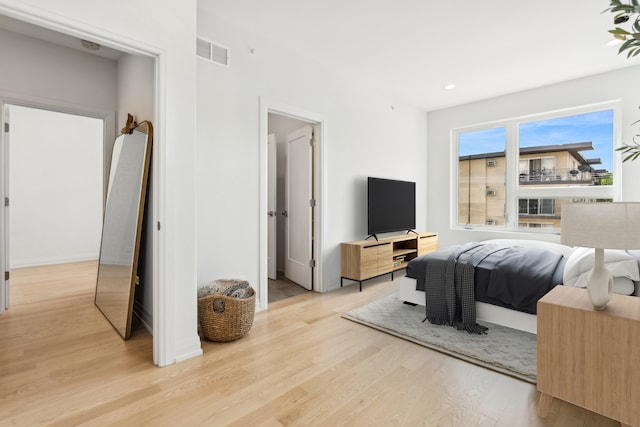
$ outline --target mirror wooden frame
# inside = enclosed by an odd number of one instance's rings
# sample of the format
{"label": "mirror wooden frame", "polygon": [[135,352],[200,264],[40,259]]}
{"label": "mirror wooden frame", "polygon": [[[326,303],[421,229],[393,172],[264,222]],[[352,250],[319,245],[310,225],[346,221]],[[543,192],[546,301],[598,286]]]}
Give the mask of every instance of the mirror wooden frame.
{"label": "mirror wooden frame", "polygon": [[137,274],[146,192],[149,172],[153,135],[152,123],[146,121],[136,125],[130,115],[122,134],[115,141],[110,169],[105,208],[95,298],[95,304],[124,340],[130,338],[133,313],[134,294],[138,279]]}

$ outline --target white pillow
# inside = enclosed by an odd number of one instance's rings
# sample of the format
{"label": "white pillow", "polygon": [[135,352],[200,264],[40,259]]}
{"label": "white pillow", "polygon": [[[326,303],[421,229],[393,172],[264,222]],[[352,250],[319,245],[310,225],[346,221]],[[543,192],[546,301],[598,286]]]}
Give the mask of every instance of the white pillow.
{"label": "white pillow", "polygon": [[[637,260],[639,264],[639,269],[640,267],[640,250],[628,250],[627,252]],[[637,282],[635,284],[636,288],[634,294],[636,296],[640,296],[640,282],[635,281]]]}
{"label": "white pillow", "polygon": [[630,295],[634,294],[635,290],[635,285],[634,281],[628,278],[624,277],[613,277],[613,292],[617,294]]}
{"label": "white pillow", "polygon": [[[629,295],[633,293],[634,289],[633,281],[640,281],[640,272],[638,266],[638,260],[623,250],[605,250],[604,257],[604,263],[609,272],[614,278],[614,292]],[[582,287],[586,287],[589,273],[593,266],[594,262],[594,249],[590,248],[576,247],[567,260],[563,274],[563,284],[569,286]]]}
{"label": "white pillow", "polygon": [[627,250],[626,252],[631,256],[635,258],[638,262],[640,268],[640,250]]}

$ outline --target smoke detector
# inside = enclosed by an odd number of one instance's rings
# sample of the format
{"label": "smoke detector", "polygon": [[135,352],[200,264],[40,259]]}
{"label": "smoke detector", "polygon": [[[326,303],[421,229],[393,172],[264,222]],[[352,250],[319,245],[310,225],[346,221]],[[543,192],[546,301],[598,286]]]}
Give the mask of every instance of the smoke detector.
{"label": "smoke detector", "polygon": [[97,43],[86,40],[81,40],[81,43],[84,48],[91,50],[96,51],[100,49],[101,45]]}

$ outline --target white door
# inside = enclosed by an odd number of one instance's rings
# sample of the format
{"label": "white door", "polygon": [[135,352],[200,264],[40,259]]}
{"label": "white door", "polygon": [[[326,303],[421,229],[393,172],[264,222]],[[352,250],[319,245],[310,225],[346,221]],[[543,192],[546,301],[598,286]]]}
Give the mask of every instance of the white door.
{"label": "white door", "polygon": [[277,197],[277,144],[275,134],[268,134],[268,204],[267,208],[268,222],[268,278],[276,281],[277,277]]}
{"label": "white door", "polygon": [[3,121],[1,152],[0,156],[2,160],[0,163],[3,168],[2,177],[0,177],[0,182],[2,182],[2,190],[0,193],[5,198],[2,201],[2,215],[0,215],[1,220],[2,234],[0,238],[0,249],[2,253],[0,260],[0,299],[0,314],[10,307],[10,281],[7,273],[9,272],[9,250],[10,246],[9,235],[9,210],[8,203],[4,202],[9,200],[9,119],[10,115],[9,110],[9,105],[1,105],[3,110]]}
{"label": "white door", "polygon": [[308,125],[287,135],[287,154],[286,181],[285,185],[286,191],[285,230],[285,276],[292,281],[309,290],[312,288],[312,271],[310,262],[312,258],[312,208],[310,202],[312,198],[312,127]]}

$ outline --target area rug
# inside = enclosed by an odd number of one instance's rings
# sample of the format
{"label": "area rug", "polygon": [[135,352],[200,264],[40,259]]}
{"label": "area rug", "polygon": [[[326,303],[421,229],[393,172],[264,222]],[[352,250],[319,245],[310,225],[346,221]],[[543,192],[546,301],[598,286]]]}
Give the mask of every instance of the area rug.
{"label": "area rug", "polygon": [[477,335],[458,330],[450,326],[433,325],[427,321],[421,322],[425,317],[425,308],[421,306],[411,306],[403,303],[395,293],[344,314],[344,318],[379,330],[461,359],[517,378],[535,384],[536,380],[536,335],[529,333],[486,322],[478,322],[489,328],[487,334]]}

